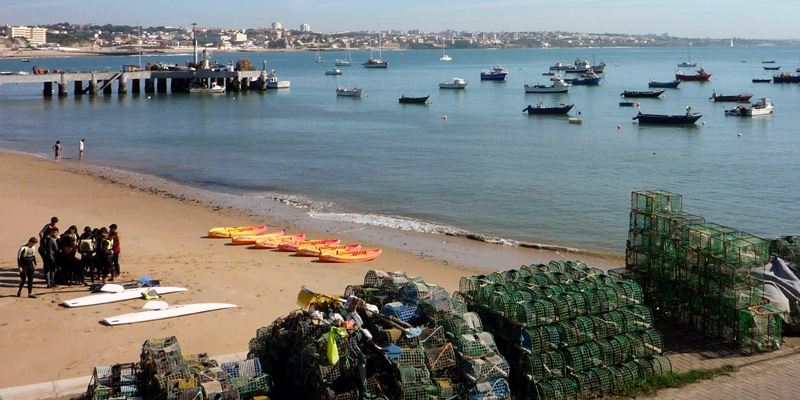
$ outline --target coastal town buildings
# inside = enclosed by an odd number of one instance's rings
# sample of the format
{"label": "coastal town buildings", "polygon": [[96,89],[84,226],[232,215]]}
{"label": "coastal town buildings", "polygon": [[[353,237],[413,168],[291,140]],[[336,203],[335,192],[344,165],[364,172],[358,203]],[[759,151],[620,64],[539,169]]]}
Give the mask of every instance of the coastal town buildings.
{"label": "coastal town buildings", "polygon": [[38,27],[16,26],[10,28],[10,38],[22,38],[26,40],[31,45],[43,45],[47,43],[47,29]]}

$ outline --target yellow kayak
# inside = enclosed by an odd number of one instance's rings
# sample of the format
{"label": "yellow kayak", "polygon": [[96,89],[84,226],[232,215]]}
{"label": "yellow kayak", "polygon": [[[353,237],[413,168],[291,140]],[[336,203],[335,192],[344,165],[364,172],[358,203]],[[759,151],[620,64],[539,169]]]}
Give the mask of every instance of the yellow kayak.
{"label": "yellow kayak", "polygon": [[253,235],[244,235],[236,236],[231,238],[231,243],[235,245],[240,245],[255,244],[259,240],[267,240],[284,235],[284,231],[283,230],[267,234]]}
{"label": "yellow kayak", "polygon": [[211,228],[208,232],[208,237],[213,238],[231,238],[235,236],[246,235],[258,235],[262,234],[267,231],[267,226],[263,225],[259,226],[235,227],[217,227]]}
{"label": "yellow kayak", "polygon": [[351,244],[347,245],[313,245],[304,247],[300,247],[295,254],[299,256],[314,257],[318,257],[324,252],[342,250],[353,250],[360,249],[361,246],[358,244]]}
{"label": "yellow kayak", "polygon": [[277,249],[281,244],[289,242],[295,242],[305,240],[305,236],[304,232],[299,234],[292,235],[274,236],[273,238],[265,239],[260,239],[255,242],[255,247],[262,249]]}
{"label": "yellow kayak", "polygon": [[348,250],[340,250],[333,252],[323,251],[319,258],[320,262],[346,263],[370,261],[373,260],[382,254],[382,249],[378,248],[368,248],[370,249]]}

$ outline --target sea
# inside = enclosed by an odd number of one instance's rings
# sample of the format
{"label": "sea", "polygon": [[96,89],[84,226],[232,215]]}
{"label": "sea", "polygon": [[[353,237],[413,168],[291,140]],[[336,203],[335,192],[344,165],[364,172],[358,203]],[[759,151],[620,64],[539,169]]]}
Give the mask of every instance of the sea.
{"label": "sea", "polygon": [[[784,72],[800,67],[799,47],[694,47],[691,58],[713,75],[709,83],[685,82],[659,99],[634,99],[645,113],[683,114],[687,106],[704,115],[694,127],[639,126],[633,119],[638,109],[619,106],[622,90],[647,90],[649,80],[671,81],[688,48],[665,48],[447,49],[454,61],[440,62],[441,50],[383,51],[389,69],[366,69],[359,65],[369,57],[369,51],[352,51],[353,67],[342,67],[342,76],[324,75],[345,52],[322,52],[325,63],[316,63],[313,52],[213,53],[212,58],[223,64],[243,58],[277,71],[281,80],[292,80],[289,90],[218,95],[150,94],[107,95],[43,99],[41,84],[0,85],[0,147],[50,156],[53,143],[60,139],[67,158],[76,157],[79,138],[86,138],[86,160],[158,176],[227,194],[283,199],[307,210],[312,218],[355,222],[399,229],[484,235],[504,243],[537,242],[611,253],[623,252],[627,235],[631,190],[663,189],[684,195],[684,211],[764,237],[800,233],[798,195],[800,148],[800,84],[753,84],[750,79],[771,76],[761,61],[774,59]],[[524,94],[524,83],[549,83],[543,72],[557,62],[570,63],[577,57],[608,64],[600,87],[575,86],[565,95]],[[35,58],[28,64],[16,59],[0,59],[0,71],[30,70],[32,66],[70,71],[117,71],[125,64],[139,64],[139,56]],[[724,110],[737,104],[709,102],[712,92],[727,94],[752,92],[755,99],[768,96],[775,105],[775,115],[756,118],[725,117]],[[576,104],[570,115],[582,118],[582,124],[570,124],[565,116],[528,116],[521,109],[540,102]],[[506,82],[479,81],[480,70],[502,64],[509,72]],[[142,56],[141,62],[186,63],[191,54]],[[438,82],[458,77],[468,80],[467,90],[439,90]],[[361,99],[336,97],[336,87],[362,87],[366,95]],[[397,100],[401,96],[431,96],[429,105],[402,105]]]}

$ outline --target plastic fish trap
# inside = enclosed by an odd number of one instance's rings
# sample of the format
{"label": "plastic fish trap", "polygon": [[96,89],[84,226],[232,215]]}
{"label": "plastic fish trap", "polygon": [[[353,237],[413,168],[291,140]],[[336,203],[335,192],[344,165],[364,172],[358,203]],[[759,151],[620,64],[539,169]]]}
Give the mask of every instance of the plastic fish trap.
{"label": "plastic fish trap", "polygon": [[261,374],[262,370],[260,360],[255,358],[245,360],[222,363],[219,367],[232,377],[252,377]]}
{"label": "plastic fish trap", "polygon": [[514,321],[521,326],[530,328],[554,323],[557,319],[556,310],[556,304],[554,300],[546,298],[542,298],[517,304],[513,313]]}
{"label": "plastic fish trap", "polygon": [[424,350],[427,361],[427,367],[434,373],[456,366],[456,360],[454,348],[451,343],[449,343],[437,348],[429,348]]}
{"label": "plastic fish trap", "polygon": [[464,357],[483,357],[494,353],[498,353],[498,350],[492,334],[487,332],[479,332],[472,334],[464,334],[456,338],[455,344],[458,349],[460,354]]}
{"label": "plastic fish trap", "polygon": [[621,281],[616,284],[611,286],[616,290],[618,301],[620,307],[642,304],[644,301],[644,297],[642,289],[640,285],[633,281]]}
{"label": "plastic fish trap", "polygon": [[468,378],[474,382],[484,382],[494,380],[501,378],[507,378],[510,372],[510,366],[502,356],[496,354],[490,356],[479,358],[469,359],[465,359],[460,366],[461,370]]}
{"label": "plastic fish trap", "polygon": [[625,333],[627,328],[625,323],[626,319],[625,314],[622,312],[617,310],[595,316],[590,317],[594,327],[595,336],[598,338],[602,338]]}
{"label": "plastic fish trap", "polygon": [[255,396],[269,396],[273,386],[270,376],[266,374],[258,374],[254,376],[244,376],[231,378],[230,382],[231,386],[235,387],[242,398],[251,398]]}
{"label": "plastic fish trap", "polygon": [[575,380],[577,384],[578,398],[585,399],[595,398],[610,394],[612,393],[613,385],[613,375],[607,368],[592,368],[575,375]]}
{"label": "plastic fish trap", "polygon": [[602,352],[600,346],[597,342],[590,342],[585,344],[562,349],[561,352],[564,362],[566,368],[574,372],[579,372],[602,364]]}
{"label": "plastic fish trap", "polygon": [[536,394],[536,398],[540,400],[573,400],[577,398],[577,382],[571,378],[563,377],[565,378],[555,378],[536,383],[534,389]]}
{"label": "plastic fish trap", "polygon": [[553,298],[558,319],[561,320],[571,319],[581,315],[586,315],[588,311],[584,296],[578,292],[565,291],[565,292],[558,295]]}
{"label": "plastic fish trap", "polygon": [[632,354],[632,348],[631,341],[625,335],[618,335],[596,341],[600,349],[602,364],[607,365],[617,365],[629,360]]}
{"label": "plastic fish trap", "polygon": [[661,354],[664,347],[662,335],[656,329],[649,329],[628,334],[627,337],[631,346],[632,356],[638,358]]}
{"label": "plastic fish trap", "polygon": [[572,346],[584,343],[595,339],[594,326],[590,317],[582,316],[569,321],[564,321],[556,323],[556,328],[558,329],[561,340],[568,346]]}
{"label": "plastic fish trap", "polygon": [[431,384],[431,380],[429,372],[426,367],[420,368],[399,366],[397,369],[399,376],[399,380],[400,384],[403,389],[421,386],[427,386]]}
{"label": "plastic fish trap", "polygon": [[611,311],[619,307],[618,293],[612,287],[606,286],[600,286],[582,292],[585,299],[585,303],[587,308],[587,313],[591,315],[595,315]]}
{"label": "plastic fish trap", "polygon": [[178,379],[168,382],[166,393],[166,400],[188,400],[203,399],[203,389],[197,380],[193,378],[187,379]]}
{"label": "plastic fish trap", "polygon": [[513,299],[511,293],[501,292],[493,292],[489,298],[488,307],[494,311],[501,313],[503,317],[511,319],[515,310],[517,304]]}
{"label": "plastic fish trap", "polygon": [[492,381],[479,383],[469,390],[466,398],[469,400],[492,400],[511,399],[511,394],[510,387],[506,379],[502,378]]}
{"label": "plastic fish trap", "polygon": [[433,321],[437,321],[450,314],[463,314],[469,311],[465,302],[451,297],[446,298],[418,302],[419,311]]}
{"label": "plastic fish trap", "polygon": [[665,191],[657,190],[651,191],[635,191],[631,193],[631,209],[645,213],[650,214],[656,213],[667,214],[677,213],[682,211],[682,195]]}
{"label": "plastic fish trap", "polygon": [[632,385],[640,376],[639,373],[639,367],[638,363],[634,361],[630,361],[619,365],[618,366],[608,367],[614,377],[612,390],[616,393],[622,388]]}
{"label": "plastic fish trap", "polygon": [[464,334],[482,332],[483,328],[482,322],[479,316],[473,312],[468,312],[460,315],[451,315],[442,320],[442,325],[446,332],[451,335],[460,335]]}
{"label": "plastic fish trap", "polygon": [[636,359],[639,367],[639,374],[641,377],[645,377],[667,373],[672,371],[672,366],[668,357],[660,355],[654,355],[654,356]]}
{"label": "plastic fish trap", "polygon": [[389,303],[384,306],[383,310],[385,314],[393,316],[405,322],[409,322],[418,318],[422,315],[421,314],[417,305],[415,304],[405,304],[397,302],[392,302],[394,303]]}
{"label": "plastic fish trap", "polygon": [[523,330],[520,335],[520,341],[521,347],[530,350],[532,354],[539,354],[543,352],[558,349],[561,344],[560,334],[556,326],[550,325],[546,325],[534,328],[527,328]]}
{"label": "plastic fish trap", "polygon": [[565,369],[565,362],[562,353],[558,351],[549,351],[538,354],[526,354],[522,356],[520,368],[522,372],[529,380],[540,381],[555,377],[563,376]]}

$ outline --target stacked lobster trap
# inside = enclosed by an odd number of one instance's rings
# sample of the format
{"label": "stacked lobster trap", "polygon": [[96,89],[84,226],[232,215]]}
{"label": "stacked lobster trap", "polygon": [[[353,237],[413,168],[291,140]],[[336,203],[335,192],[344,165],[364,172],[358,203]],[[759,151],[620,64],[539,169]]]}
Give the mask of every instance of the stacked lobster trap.
{"label": "stacked lobster trap", "polygon": [[96,367],[84,398],[94,400],[152,399],[157,400],[228,400],[267,399],[272,385],[270,377],[262,372],[259,360],[255,359],[230,362],[220,364],[203,353],[194,355],[183,355],[177,338],[173,337],[149,339],[143,344],[139,362]]}
{"label": "stacked lobster trap", "polygon": [[770,242],[755,236],[726,226],[707,222],[703,217],[682,212],[682,195],[661,191],[632,191],[629,234],[626,249],[626,269],[617,272],[622,276],[633,279],[640,283],[645,292],[647,300],[659,317],[691,328],[707,336],[724,342],[737,343],[743,352],[769,351],[778,348],[781,340],[781,314],[775,309],[765,304],[763,282],[754,276],[754,271],[761,270],[770,258]]}
{"label": "stacked lobster trap", "polygon": [[453,399],[467,398],[473,400],[510,399],[510,391],[508,383],[509,365],[498,351],[492,335],[483,331],[480,319],[475,313],[470,313],[462,300],[452,297],[442,288],[398,272],[368,271],[363,284],[347,286],[343,296],[310,295],[309,309],[298,310],[257,331],[256,337],[250,340],[250,357],[258,358],[276,382],[272,398],[345,399]]}
{"label": "stacked lobster trap", "polygon": [[662,356],[663,344],[661,334],[652,327],[653,317],[649,308],[643,305],[644,297],[640,286],[635,282],[607,275],[580,262],[553,261],[548,264],[532,265],[488,275],[461,278],[458,296],[463,297],[484,323],[484,328],[493,334],[499,351],[510,363],[512,390],[525,398],[550,399],[589,398],[616,393],[640,378],[671,371],[669,359]]}

